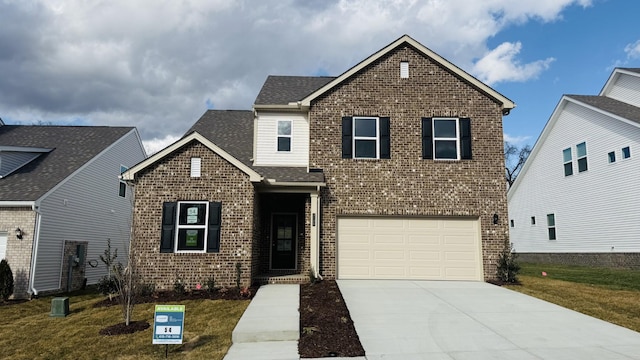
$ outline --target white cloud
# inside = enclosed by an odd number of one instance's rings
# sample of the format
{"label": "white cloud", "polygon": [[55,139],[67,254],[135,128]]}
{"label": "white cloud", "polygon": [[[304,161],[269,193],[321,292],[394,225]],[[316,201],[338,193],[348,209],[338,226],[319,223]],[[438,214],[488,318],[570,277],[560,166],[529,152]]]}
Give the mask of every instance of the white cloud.
{"label": "white cloud", "polygon": [[491,85],[499,82],[510,81],[525,81],[537,77],[540,73],[549,68],[550,64],[556,59],[548,58],[544,60],[539,60],[524,64],[520,64],[516,57],[519,53],[522,46],[520,42],[513,43],[505,42],[487,53],[486,55],[476,62],[473,68],[473,72],[484,82]]}
{"label": "white cloud", "polygon": [[58,123],[70,123],[80,118],[92,125],[137,125],[144,140],[153,143],[181,136],[206,109],[208,100],[215,108],[249,109],[267,75],[312,75],[320,71],[336,76],[397,38],[406,33],[459,66],[492,83],[503,81],[523,81],[536,76],[550,65],[551,59],[523,63],[519,58],[520,43],[506,43],[493,50],[487,49],[487,40],[512,25],[535,21],[548,22],[560,19],[564,9],[572,5],[589,6],[592,2],[585,0],[423,0],[332,0],[312,2],[301,0],[285,0],[274,2],[255,0],[187,0],[183,1],[123,0],[92,2],[81,0],[35,0],[31,1],[0,1],[0,104],[1,116],[23,122],[33,118],[54,119]]}
{"label": "white cloud", "polygon": [[522,145],[527,144],[530,138],[531,140],[531,136],[510,136],[509,134],[505,133],[503,135],[504,142],[508,142],[514,145]]}
{"label": "white cloud", "polygon": [[636,59],[640,58],[640,40],[639,40],[634,43],[627,44],[624,50],[627,55],[627,58],[632,59]]}
{"label": "white cloud", "polygon": [[176,141],[182,137],[179,136],[168,135],[163,138],[156,138],[149,140],[143,141],[143,146],[148,156],[152,155],[168,146]]}

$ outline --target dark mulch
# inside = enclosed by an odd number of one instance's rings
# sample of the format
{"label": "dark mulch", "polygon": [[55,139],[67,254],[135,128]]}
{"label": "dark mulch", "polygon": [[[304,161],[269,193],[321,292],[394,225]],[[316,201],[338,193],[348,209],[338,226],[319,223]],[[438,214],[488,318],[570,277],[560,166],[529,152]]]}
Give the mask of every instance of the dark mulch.
{"label": "dark mulch", "polygon": [[10,299],[6,300],[0,300],[0,306],[9,306],[18,304],[23,303],[29,301],[28,299]]}
{"label": "dark mulch", "polygon": [[[250,287],[249,292],[242,293],[237,289],[222,289],[210,292],[204,291],[196,291],[181,293],[170,291],[157,292],[151,295],[145,296],[138,295],[135,299],[135,303],[152,303],[167,304],[187,300],[247,300],[253,298],[258,288],[259,287]],[[108,336],[114,335],[129,334],[145,330],[151,325],[146,321],[132,321],[129,326],[125,326],[125,322],[109,326],[100,330],[100,334]],[[113,295],[112,299],[106,298],[98,303],[94,304],[94,308],[114,306],[119,304],[119,298]]]}
{"label": "dark mulch", "polygon": [[100,335],[110,336],[114,335],[131,334],[136,332],[145,330],[151,326],[147,321],[133,321],[127,326],[124,322],[110,326],[104,328],[99,331]]}
{"label": "dark mulch", "polygon": [[488,279],[490,280],[486,280],[486,282],[497,286],[512,285],[522,285],[520,281],[512,282],[506,282],[499,279]]}
{"label": "dark mulch", "polygon": [[300,294],[300,335],[298,350],[301,357],[306,358],[333,357],[347,357],[364,356],[365,354],[343,298],[335,281],[325,280],[317,283],[301,285]]}

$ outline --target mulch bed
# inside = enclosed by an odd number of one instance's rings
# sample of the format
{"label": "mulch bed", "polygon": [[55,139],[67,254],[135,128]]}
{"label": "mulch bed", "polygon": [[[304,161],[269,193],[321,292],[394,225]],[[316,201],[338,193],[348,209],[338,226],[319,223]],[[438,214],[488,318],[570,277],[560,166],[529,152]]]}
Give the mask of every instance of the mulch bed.
{"label": "mulch bed", "polygon": [[[145,296],[138,295],[135,299],[136,304],[145,303],[160,303],[167,304],[173,302],[188,300],[247,300],[252,299],[259,287],[250,287],[248,293],[241,294],[239,290],[235,289],[222,289],[210,292],[204,291],[196,291],[181,293],[170,291],[157,292],[151,295]],[[147,321],[131,321],[128,327],[124,322],[109,326],[100,330],[100,335],[111,336],[116,335],[129,334],[145,330],[151,326]],[[112,296],[112,299],[106,298],[98,303],[94,304],[94,308],[115,306],[120,304],[118,296]]]}
{"label": "mulch bed", "polygon": [[365,354],[345,303],[336,282],[331,280],[326,280],[316,283],[300,285],[300,337],[298,345],[299,354],[303,358],[336,357],[349,357],[364,356]]}

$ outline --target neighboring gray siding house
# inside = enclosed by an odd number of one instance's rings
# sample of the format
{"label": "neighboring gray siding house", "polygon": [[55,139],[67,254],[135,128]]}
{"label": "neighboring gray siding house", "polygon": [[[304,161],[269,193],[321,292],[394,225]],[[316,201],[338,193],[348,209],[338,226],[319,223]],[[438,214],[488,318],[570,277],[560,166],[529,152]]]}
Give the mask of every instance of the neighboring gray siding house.
{"label": "neighboring gray siding house", "polygon": [[640,268],[640,191],[636,191],[640,183],[640,163],[637,158],[640,151],[640,69],[616,68],[598,96],[573,95],[563,96],[542,132],[520,174],[508,193],[510,221],[510,238],[523,260],[541,262],[556,262],[570,264],[630,267]]}
{"label": "neighboring gray siding house", "polygon": [[111,239],[113,249],[118,248],[119,260],[126,263],[125,246],[128,246],[131,220],[132,195],[118,177],[125,169],[145,159],[146,155],[136,129],[131,127],[86,127],[2,125],[0,129],[0,257],[8,260],[15,278],[14,297],[21,297],[40,292],[64,291],[81,287],[86,277],[88,284],[94,284],[107,273],[106,268],[98,259],[107,247],[107,239]]}
{"label": "neighboring gray siding house", "polygon": [[305,282],[310,275],[344,279],[401,279],[482,280],[495,277],[495,263],[508,234],[503,154],[502,117],[515,106],[513,102],[409,37],[403,36],[337,77],[268,76],[250,111],[208,110],[183,138],[122,174],[135,188],[134,225],[132,244],[133,258],[143,281],[168,290],[178,278],[190,288],[213,277],[218,285],[233,286],[238,275],[242,284],[274,282]]}

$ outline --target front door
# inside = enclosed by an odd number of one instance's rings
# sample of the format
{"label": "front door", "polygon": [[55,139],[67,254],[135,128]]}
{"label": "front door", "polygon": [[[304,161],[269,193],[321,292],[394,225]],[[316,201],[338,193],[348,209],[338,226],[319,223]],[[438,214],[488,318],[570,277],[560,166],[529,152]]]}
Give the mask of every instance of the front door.
{"label": "front door", "polygon": [[296,269],[296,214],[274,214],[273,216],[271,250],[271,269]]}

